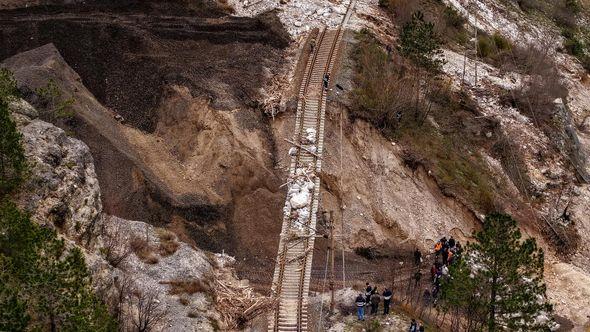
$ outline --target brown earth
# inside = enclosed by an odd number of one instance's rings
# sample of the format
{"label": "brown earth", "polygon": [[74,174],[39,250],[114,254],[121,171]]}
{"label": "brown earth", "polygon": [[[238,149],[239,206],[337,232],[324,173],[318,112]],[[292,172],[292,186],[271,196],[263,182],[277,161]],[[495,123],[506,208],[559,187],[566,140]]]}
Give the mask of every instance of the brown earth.
{"label": "brown earth", "polygon": [[[259,89],[283,64],[283,48],[289,41],[271,13],[254,19],[222,16],[219,10],[192,10],[179,2],[90,2],[83,6],[53,6],[0,11],[0,59],[4,59],[3,65],[12,70],[25,97],[34,104],[39,101],[35,90],[53,79],[63,93],[63,98],[75,98],[73,119],[56,119],[56,123],[88,144],[94,157],[106,213],[129,219],[146,221],[175,230],[183,240],[203,248],[235,255],[241,265],[257,271],[272,269],[278,241],[283,193],[279,190],[280,178],[275,168],[275,152],[274,141],[267,118],[254,108],[259,97]],[[125,118],[125,125],[114,119],[117,113]]]}
{"label": "brown earth", "polygon": [[50,43],[54,44],[66,61],[82,78],[85,85],[102,104],[123,116],[130,124],[144,131],[153,132],[158,122],[157,108],[167,85],[179,84],[190,88],[191,93],[209,98],[217,108],[233,109],[243,105],[254,105],[261,85],[265,80],[263,68],[276,65],[280,58],[278,50],[288,44],[288,37],[280,31],[275,18],[269,14],[255,19],[221,16],[219,11],[192,10],[182,7],[176,2],[144,2],[122,1],[112,5],[107,2],[93,5],[36,7],[16,10],[0,11],[1,40],[0,59]]}

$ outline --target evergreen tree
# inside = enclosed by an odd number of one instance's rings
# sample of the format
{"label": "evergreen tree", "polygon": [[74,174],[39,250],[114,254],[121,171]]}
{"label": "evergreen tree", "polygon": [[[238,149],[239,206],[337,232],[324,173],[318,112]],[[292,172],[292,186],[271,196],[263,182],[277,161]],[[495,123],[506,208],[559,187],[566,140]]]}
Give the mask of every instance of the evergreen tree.
{"label": "evergreen tree", "polygon": [[0,68],[0,101],[7,101],[11,98],[18,95],[17,84],[12,74],[9,70],[4,68]]}
{"label": "evergreen tree", "polygon": [[440,47],[441,42],[439,37],[434,30],[434,24],[430,22],[425,22],[423,13],[419,11],[413,14],[411,20],[403,26],[400,36],[400,53],[414,62],[415,64],[428,70],[435,71],[439,70],[444,61],[438,57],[443,53]]}
{"label": "evergreen tree", "polygon": [[448,312],[455,314],[463,314],[467,319],[467,330],[477,330],[485,319],[486,315],[486,309],[485,304],[479,293],[479,280],[473,277],[470,267],[465,260],[461,259],[456,261],[449,267],[449,278],[444,278],[441,284],[440,299],[443,308]]}
{"label": "evergreen tree", "polygon": [[10,114],[7,103],[9,99],[17,93],[16,84],[10,72],[4,69],[0,69],[0,199],[10,193],[22,183],[24,179],[26,171],[26,161],[23,148],[21,144],[21,135],[17,130],[15,122],[10,118]]}
{"label": "evergreen tree", "polygon": [[[105,306],[92,293],[90,276],[81,252],[78,248],[69,249],[53,230],[39,226],[31,222],[28,216],[19,211],[13,203],[5,202],[0,207],[0,272],[0,283],[6,286],[0,289],[0,312],[6,312],[11,321],[28,327],[25,329],[56,331],[116,331],[115,323],[109,316]],[[4,323],[4,316],[0,316],[0,324]],[[21,310],[25,304],[26,311]],[[17,328],[7,330],[23,330]]]}
{"label": "evergreen tree", "polygon": [[[510,216],[496,213],[486,217],[482,230],[475,235],[476,242],[467,246],[463,264],[451,269],[451,278],[442,285],[442,293],[448,305],[462,306],[465,312],[471,310],[476,317],[481,316],[488,331],[548,331],[553,322],[550,318],[553,307],[548,302],[545,295],[546,287],[543,281],[543,269],[544,255],[542,249],[538,248],[535,240],[531,238],[523,240],[516,223]],[[471,298],[469,294],[477,294]]]}

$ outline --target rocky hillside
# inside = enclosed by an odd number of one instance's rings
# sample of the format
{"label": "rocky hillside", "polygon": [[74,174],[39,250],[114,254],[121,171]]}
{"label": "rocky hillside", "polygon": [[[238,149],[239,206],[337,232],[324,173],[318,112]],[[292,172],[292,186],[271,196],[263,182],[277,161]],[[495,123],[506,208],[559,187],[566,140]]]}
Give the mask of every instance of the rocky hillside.
{"label": "rocky hillside", "polygon": [[99,297],[109,305],[123,330],[132,330],[138,326],[146,326],[151,330],[197,331],[214,330],[220,326],[227,328],[236,324],[239,311],[235,308],[223,309],[223,293],[236,299],[242,297],[247,303],[256,299],[246,286],[242,286],[231,270],[234,259],[228,256],[206,252],[180,241],[174,233],[139,221],[126,220],[104,213],[93,158],[88,147],[82,142],[67,135],[63,130],[36,118],[39,113],[23,99],[11,103],[11,109],[23,135],[23,143],[30,168],[30,177],[21,191],[17,200],[22,208],[31,214],[33,221],[50,228],[55,228],[71,245],[82,248]]}
{"label": "rocky hillside", "polygon": [[[161,322],[182,331],[186,325],[210,328],[221,314],[199,285],[193,294],[178,289],[217,271],[214,258],[195,247],[236,256],[238,274],[268,292],[278,242],[289,146],[294,120],[294,96],[301,73],[300,54],[305,55],[305,37],[319,26],[339,24],[349,1],[225,1],[230,8],[203,1],[141,2],[90,2],[27,8],[17,0],[0,12],[0,62],[14,73],[25,99],[37,108],[17,104],[20,119],[29,157],[37,161],[33,178],[20,202],[41,223],[55,225],[65,237],[85,248],[97,282],[108,285],[106,292],[115,294],[127,275],[139,276],[135,288],[158,290],[158,300],[174,312]],[[588,21],[586,1],[573,21],[548,7],[526,7],[532,1],[390,1],[407,7],[387,7],[387,1],[357,0],[335,81],[341,88],[330,92],[326,128],[322,207],[335,212],[346,270],[348,283],[383,278],[377,272],[407,258],[414,246],[426,251],[443,235],[469,242],[471,233],[479,229],[484,215],[494,209],[512,213],[526,237],[536,237],[546,252],[545,276],[556,315],[580,332],[589,325],[590,300],[590,196],[588,155],[590,151],[590,81],[582,53],[571,52]],[[403,24],[414,10],[423,10],[443,37],[439,78],[441,94],[425,120],[428,135],[401,126],[389,131],[357,110],[352,92],[359,87],[355,59],[363,30],[374,37],[380,53],[393,48],[393,60],[384,65],[401,67],[404,62],[396,49]],[[316,282],[323,276],[326,242],[319,238],[314,268]],[[48,102],[42,91],[52,80],[60,94]],[[56,106],[66,106],[71,113],[56,117]],[[121,249],[135,247],[118,265]]]}

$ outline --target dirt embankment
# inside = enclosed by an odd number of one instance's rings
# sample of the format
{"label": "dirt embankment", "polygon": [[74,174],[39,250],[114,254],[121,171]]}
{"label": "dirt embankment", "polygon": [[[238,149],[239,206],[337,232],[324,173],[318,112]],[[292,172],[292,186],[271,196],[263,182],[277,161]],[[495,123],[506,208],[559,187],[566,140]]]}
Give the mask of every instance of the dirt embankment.
{"label": "dirt embankment", "polygon": [[263,68],[276,61],[277,49],[286,46],[289,40],[284,35],[278,34],[271,15],[255,18],[220,17],[218,12],[193,11],[187,8],[183,13],[176,2],[171,2],[169,6],[128,3],[124,1],[111,6],[106,5],[62,6],[38,7],[0,12],[0,28],[2,32],[0,59],[50,43],[54,44],[66,61],[82,78],[84,83],[102,104],[123,116],[129,123],[142,130],[151,132],[155,129],[158,119],[156,109],[160,103],[166,85],[177,84],[189,87],[193,94],[206,96],[212,100],[215,106],[230,109],[255,103],[264,73]]}
{"label": "dirt embankment", "polygon": [[[58,124],[84,141],[90,148],[95,161],[105,212],[128,219],[141,220],[173,229],[186,241],[207,249],[231,253],[245,266],[272,270],[280,224],[280,213],[283,196],[279,189],[280,177],[275,169],[275,148],[268,122],[255,108],[260,88],[283,67],[283,48],[289,41],[271,14],[255,18],[222,17],[219,11],[207,11],[193,2],[187,7],[180,2],[126,2],[57,6],[0,11],[0,60],[13,71],[27,98],[35,102],[35,88],[44,87],[52,78],[66,98],[74,98],[75,118],[66,121],[58,120]],[[124,124],[115,120],[116,113],[124,117]]]}

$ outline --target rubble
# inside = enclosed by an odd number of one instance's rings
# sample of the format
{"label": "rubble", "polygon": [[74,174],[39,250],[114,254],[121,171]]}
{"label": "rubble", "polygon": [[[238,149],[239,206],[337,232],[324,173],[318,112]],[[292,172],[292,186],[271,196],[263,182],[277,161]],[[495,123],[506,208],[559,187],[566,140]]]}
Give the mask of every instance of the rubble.
{"label": "rubble", "polygon": [[279,10],[278,15],[281,21],[292,36],[296,36],[309,31],[314,28],[326,26],[331,27],[335,27],[341,23],[347,10],[350,0],[339,0],[331,2],[316,0],[293,0],[289,1],[263,0],[256,1],[240,0],[229,0],[228,3],[234,8],[236,16],[255,16],[262,13],[273,10]]}
{"label": "rubble", "polygon": [[293,222],[293,226],[300,230],[303,230],[304,226],[309,220],[311,213],[311,200],[315,186],[314,180],[316,176],[311,166],[306,168],[297,168],[288,181],[288,190],[287,199],[283,211]]}

